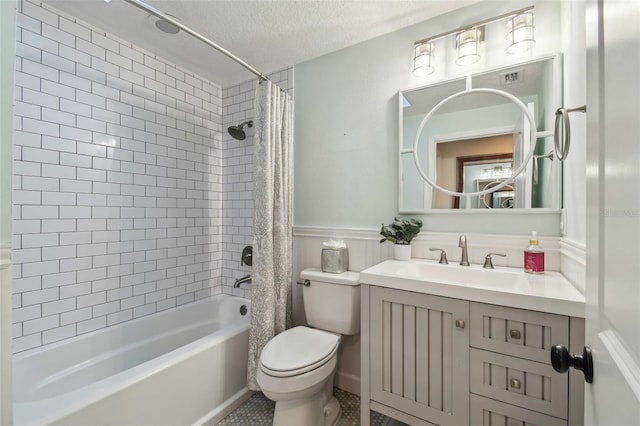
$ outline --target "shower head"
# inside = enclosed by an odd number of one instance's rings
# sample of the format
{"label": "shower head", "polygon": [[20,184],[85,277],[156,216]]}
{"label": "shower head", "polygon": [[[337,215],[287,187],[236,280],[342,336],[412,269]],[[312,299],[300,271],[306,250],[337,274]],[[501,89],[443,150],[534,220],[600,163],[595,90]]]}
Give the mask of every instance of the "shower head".
{"label": "shower head", "polygon": [[228,127],[228,133],[234,138],[238,140],[244,140],[246,137],[246,135],[243,129],[243,128],[246,124],[250,129],[253,125],[253,122],[254,121],[250,120],[234,126],[232,126]]}

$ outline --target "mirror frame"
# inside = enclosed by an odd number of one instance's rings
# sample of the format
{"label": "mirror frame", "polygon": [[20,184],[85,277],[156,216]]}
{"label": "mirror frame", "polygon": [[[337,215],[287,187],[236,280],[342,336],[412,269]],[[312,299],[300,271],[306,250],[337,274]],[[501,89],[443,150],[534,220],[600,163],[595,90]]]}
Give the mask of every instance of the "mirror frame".
{"label": "mirror frame", "polygon": [[[543,213],[557,213],[561,211],[562,195],[562,163],[560,163],[552,183],[556,184],[553,206],[546,208],[490,209],[436,209],[432,208],[412,209],[403,209],[403,154],[413,154],[415,166],[425,185],[424,194],[431,194],[435,189],[456,197],[463,197],[480,196],[497,191],[514,182],[518,175],[530,169],[536,143],[532,144],[520,167],[515,171],[512,177],[488,190],[469,193],[460,193],[442,188],[432,182],[419,164],[417,156],[417,144],[424,125],[430,116],[447,101],[471,92],[490,92],[507,98],[516,104],[524,113],[530,124],[530,134],[533,141],[539,138],[549,138],[554,136],[554,130],[548,130],[538,131],[535,125],[535,119],[521,100],[507,92],[501,90],[488,88],[471,88],[473,78],[526,64],[548,60],[552,60],[552,74],[553,92],[550,97],[553,105],[562,106],[562,66],[560,53],[535,57],[505,65],[486,69],[473,73],[469,73],[466,78],[466,89],[447,97],[432,108],[422,121],[417,131],[414,143],[412,148],[404,148],[403,139],[403,92],[414,91],[461,80],[460,76],[438,81],[425,85],[398,91],[398,115],[399,119],[398,136],[398,209],[400,214],[449,213],[477,213],[486,214],[490,212],[502,214]],[[545,116],[551,113],[546,111]]]}
{"label": "mirror frame", "polygon": [[528,153],[523,159],[522,164],[513,172],[512,176],[494,187],[487,190],[466,193],[449,190],[440,186],[436,183],[432,181],[424,171],[420,162],[418,146],[423,129],[430,118],[444,105],[450,101],[469,94],[482,93],[492,94],[504,97],[514,103],[523,113],[529,123],[529,130],[531,141],[537,140],[540,135],[536,128],[535,118],[531,112],[521,100],[507,92],[498,89],[482,88],[470,88],[471,81],[470,76],[467,81],[467,89],[452,95],[439,102],[424,118],[418,128],[412,150],[404,149],[403,153],[413,152],[415,164],[419,173],[423,179],[435,189],[455,197],[467,197],[482,196],[489,193],[497,191],[508,185],[512,182],[526,169],[534,154],[536,144],[532,143]]}

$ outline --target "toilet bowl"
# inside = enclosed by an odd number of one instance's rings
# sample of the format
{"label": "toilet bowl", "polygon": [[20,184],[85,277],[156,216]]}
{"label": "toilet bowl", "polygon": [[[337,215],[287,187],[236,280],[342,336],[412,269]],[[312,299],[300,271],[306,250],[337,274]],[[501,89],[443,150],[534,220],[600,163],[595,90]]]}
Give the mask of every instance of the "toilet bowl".
{"label": "toilet bowl", "polygon": [[310,285],[305,287],[302,295],[309,324],[314,327],[298,326],[280,333],[269,341],[262,350],[256,379],[266,397],[276,402],[273,425],[331,426],[338,422],[341,407],[333,395],[333,381],[337,363],[337,354],[342,334],[356,334],[359,330],[359,273],[347,272],[340,274],[327,274],[315,269],[306,269],[301,274],[301,278],[309,281]]}
{"label": "toilet bowl", "polygon": [[276,402],[273,425],[305,425],[316,426],[333,425],[339,417],[339,406],[337,401],[331,404],[333,389],[333,378],[337,363],[337,352],[340,336],[332,333],[305,327],[295,327],[276,336],[263,349],[256,379],[266,397]]}

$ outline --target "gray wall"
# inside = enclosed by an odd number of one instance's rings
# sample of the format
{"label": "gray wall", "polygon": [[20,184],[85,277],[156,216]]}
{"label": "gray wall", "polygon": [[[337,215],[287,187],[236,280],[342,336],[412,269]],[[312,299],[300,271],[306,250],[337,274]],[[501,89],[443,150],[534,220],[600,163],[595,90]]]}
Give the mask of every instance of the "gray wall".
{"label": "gray wall", "polygon": [[[450,64],[436,63],[436,73],[421,80],[412,76],[410,55],[413,42],[460,26],[516,9],[525,5],[521,2],[483,2],[316,59],[296,65],[295,158],[295,225],[302,226],[376,228],[393,217],[398,212],[397,199],[397,91],[464,74],[466,70],[452,63],[453,48],[449,53],[444,47],[435,51],[441,57],[448,55]],[[463,213],[440,213],[427,215],[424,230],[495,233],[528,234],[533,225],[541,235],[560,235],[560,214],[483,214],[481,221],[471,219]],[[535,56],[557,52],[562,43],[560,2],[534,1],[536,9],[536,45],[533,52]],[[505,65],[511,60],[504,52],[504,23],[499,23],[499,33],[489,33],[484,56],[472,69]]]}

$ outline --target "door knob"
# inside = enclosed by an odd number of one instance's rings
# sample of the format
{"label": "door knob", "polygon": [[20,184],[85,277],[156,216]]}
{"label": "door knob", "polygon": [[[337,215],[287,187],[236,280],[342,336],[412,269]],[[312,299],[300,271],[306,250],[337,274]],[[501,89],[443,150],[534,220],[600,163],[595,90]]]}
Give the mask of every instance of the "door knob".
{"label": "door knob", "polygon": [[582,355],[575,354],[571,355],[568,350],[564,345],[554,345],[551,349],[551,362],[554,370],[561,373],[565,373],[572,367],[583,372],[586,383],[593,383],[593,362],[590,347],[584,346]]}

